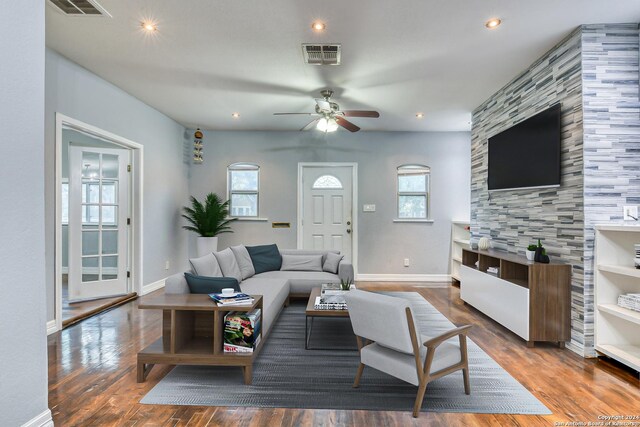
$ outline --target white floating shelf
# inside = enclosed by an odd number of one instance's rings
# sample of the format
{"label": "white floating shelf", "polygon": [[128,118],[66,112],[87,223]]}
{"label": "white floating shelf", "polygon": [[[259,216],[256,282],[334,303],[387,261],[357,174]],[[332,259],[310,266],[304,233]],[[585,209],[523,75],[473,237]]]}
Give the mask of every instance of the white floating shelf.
{"label": "white floating shelf", "polygon": [[640,371],[640,346],[630,345],[623,345],[604,344],[596,346],[596,350],[635,369],[635,370]]}
{"label": "white floating shelf", "polygon": [[619,306],[615,304],[598,304],[598,308],[600,311],[608,313],[623,319],[640,325],[640,312],[624,308]]}
{"label": "white floating shelf", "polygon": [[640,270],[630,266],[606,265],[598,264],[598,270],[606,272],[609,272],[622,275],[640,278]]}
{"label": "white floating shelf", "polygon": [[456,239],[454,239],[454,242],[459,244],[468,245],[470,244],[470,240]]}
{"label": "white floating shelf", "polygon": [[605,231],[626,232],[640,232],[640,226],[636,225],[623,225],[620,224],[616,225],[597,225],[595,228],[600,231]]}
{"label": "white floating shelf", "polygon": [[451,259],[454,260],[452,261],[459,263],[463,262],[462,261],[462,259],[460,258],[455,257]]}

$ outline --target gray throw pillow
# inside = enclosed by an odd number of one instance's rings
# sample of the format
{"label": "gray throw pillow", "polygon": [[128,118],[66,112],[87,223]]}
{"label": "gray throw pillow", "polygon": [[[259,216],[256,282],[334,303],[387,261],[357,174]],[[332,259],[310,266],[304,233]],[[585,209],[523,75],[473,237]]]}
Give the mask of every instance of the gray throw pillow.
{"label": "gray throw pillow", "polygon": [[223,273],[224,277],[232,277],[236,279],[239,284],[242,280],[242,275],[235,256],[233,252],[230,248],[228,248],[222,251],[216,252],[214,254],[218,262]]}
{"label": "gray throw pillow", "polygon": [[286,255],[285,253],[282,257],[282,262],[281,271],[315,271],[322,272],[322,255]]}
{"label": "gray throw pillow", "polygon": [[341,261],[344,257],[344,255],[337,254],[332,252],[328,252],[325,260],[323,264],[323,271],[330,273],[337,274],[338,272],[339,265]]}
{"label": "gray throw pillow", "polygon": [[239,245],[237,246],[232,246],[231,248],[236,258],[239,268],[241,272],[242,278],[244,280],[251,277],[255,275],[255,270],[253,265],[252,260],[245,246],[243,245]]}
{"label": "gray throw pillow", "polygon": [[204,256],[197,258],[193,258],[189,260],[191,267],[196,276],[217,277],[222,277],[223,275],[222,271],[214,254],[211,253]]}

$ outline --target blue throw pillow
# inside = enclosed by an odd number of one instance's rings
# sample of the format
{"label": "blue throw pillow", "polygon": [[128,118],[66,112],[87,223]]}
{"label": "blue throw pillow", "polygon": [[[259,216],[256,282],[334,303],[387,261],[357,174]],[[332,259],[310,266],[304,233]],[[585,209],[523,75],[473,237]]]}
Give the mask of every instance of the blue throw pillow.
{"label": "blue throw pillow", "polygon": [[247,246],[246,248],[253,264],[255,270],[255,274],[258,274],[269,271],[279,271],[282,264],[282,257],[276,244],[269,245],[253,246],[254,247]]}
{"label": "blue throw pillow", "polygon": [[230,277],[217,277],[199,276],[188,273],[184,273],[187,283],[192,294],[200,294],[221,293],[223,288],[232,288],[237,292],[241,292],[237,279]]}

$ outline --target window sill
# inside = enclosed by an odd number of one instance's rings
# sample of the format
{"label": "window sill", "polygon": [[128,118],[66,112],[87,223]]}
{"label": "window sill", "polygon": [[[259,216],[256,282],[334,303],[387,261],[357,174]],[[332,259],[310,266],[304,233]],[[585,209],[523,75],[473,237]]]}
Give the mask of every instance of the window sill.
{"label": "window sill", "polygon": [[230,218],[226,218],[229,220],[234,219],[238,221],[245,222],[268,222],[269,220],[268,218],[256,217],[234,217]]}
{"label": "window sill", "polygon": [[430,219],[401,219],[397,218],[392,221],[395,223],[434,223],[434,220]]}

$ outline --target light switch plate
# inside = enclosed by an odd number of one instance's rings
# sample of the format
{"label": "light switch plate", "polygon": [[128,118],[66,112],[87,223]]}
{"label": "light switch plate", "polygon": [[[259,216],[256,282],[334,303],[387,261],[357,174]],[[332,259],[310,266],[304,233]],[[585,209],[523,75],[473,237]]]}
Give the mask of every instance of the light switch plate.
{"label": "light switch plate", "polygon": [[375,212],[376,210],[376,205],[374,204],[364,204],[363,207],[363,211],[366,212]]}
{"label": "light switch plate", "polygon": [[637,221],[638,219],[638,206],[624,206],[623,209],[624,220],[627,221]]}

